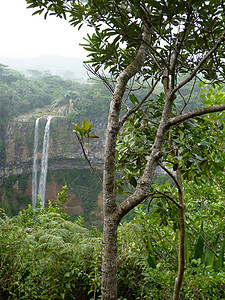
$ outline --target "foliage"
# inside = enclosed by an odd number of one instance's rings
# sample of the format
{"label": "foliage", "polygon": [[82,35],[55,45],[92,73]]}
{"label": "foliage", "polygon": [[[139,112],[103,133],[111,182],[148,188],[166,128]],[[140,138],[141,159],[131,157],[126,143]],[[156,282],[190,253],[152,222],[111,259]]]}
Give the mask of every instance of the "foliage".
{"label": "foliage", "polygon": [[89,151],[89,143],[90,143],[89,139],[92,138],[98,138],[98,136],[91,134],[90,135],[91,130],[94,126],[94,123],[92,126],[92,122],[89,123],[86,118],[83,121],[81,126],[77,123],[75,124],[74,122],[73,124],[75,128],[74,128],[73,132],[75,132],[80,141],[83,147],[84,143],[84,138],[87,138],[88,140],[88,153]]}
{"label": "foliage", "polygon": [[[176,170],[179,166],[184,178],[184,196],[186,207],[185,213],[187,230],[185,242],[186,269],[184,277],[183,289],[181,291],[181,299],[201,299],[205,297],[219,299],[225,295],[219,286],[224,286],[224,280],[219,281],[219,275],[224,278],[224,223],[223,219],[224,213],[224,192],[225,188],[224,175],[224,112],[196,118],[191,122],[185,122],[176,128],[170,129],[163,145],[163,154],[160,162],[170,170]],[[156,268],[155,275],[159,273],[158,267],[162,268],[160,282],[165,280],[167,271],[172,277],[171,272],[175,271],[174,264],[177,259],[174,252],[178,255],[178,251],[176,243],[179,228],[178,209],[171,201],[171,197],[177,201],[177,192],[169,183],[162,186],[155,184],[151,187],[148,207],[149,215],[138,209],[134,221],[142,224],[147,224],[154,251],[154,256],[163,258],[156,261]],[[127,179],[129,184],[135,186],[142,173],[146,163],[146,157],[150,154],[154,132],[154,125],[157,121],[157,110],[151,110],[155,100],[150,102],[143,106],[137,113],[130,117],[118,139],[116,158],[118,162],[117,168],[122,173],[117,188],[119,192],[124,193],[124,183]],[[213,103],[224,103],[224,92],[221,91],[222,87],[201,85],[203,104],[208,106]],[[157,283],[152,287],[158,291],[152,293],[152,297],[145,299],[165,299],[172,298],[172,282],[167,279],[165,284],[166,289],[157,288]],[[196,278],[201,275],[205,279],[210,272],[210,288],[201,289],[201,284]],[[141,252],[145,252],[136,245],[143,245],[132,232],[135,240],[134,248]],[[150,277],[146,283],[147,287],[152,280]],[[137,101],[134,96],[132,96],[132,101]],[[145,253],[146,261],[148,256]],[[144,232],[140,236],[144,236]]]}
{"label": "foliage", "polygon": [[[209,177],[219,176],[223,173],[224,167],[224,140],[225,136],[224,125],[224,111],[213,115],[202,116],[194,119],[183,122],[179,126],[171,128],[166,136],[162,151],[163,153],[160,162],[170,169],[176,170],[179,165],[184,179],[191,180],[203,179]],[[164,99],[164,94],[161,94],[158,98],[147,100],[140,110],[133,114],[126,123],[117,140],[116,153],[115,157],[117,162],[116,169],[119,170],[121,175],[118,181],[117,190],[119,193],[123,193],[124,182],[126,181],[135,188],[138,180],[143,174],[147,159],[151,152],[156,132],[157,125]],[[206,84],[201,84],[201,91],[200,98],[203,99],[202,105],[207,106],[214,104],[224,104],[225,94],[222,90],[223,86],[210,86]],[[139,102],[135,95],[131,94],[130,99],[135,103]],[[175,106],[171,114],[175,114],[176,107]],[[173,148],[173,154],[170,153]]]}
{"label": "foliage", "polygon": [[[110,73],[116,76],[133,60],[140,46],[143,29],[146,20],[149,20],[150,25],[154,27],[151,38],[151,50],[153,55],[149,55],[141,73],[145,79],[149,79],[152,75],[156,78],[165,64],[165,58],[167,54],[171,54],[171,50],[177,46],[174,42],[182,40],[183,34],[187,34],[187,38],[182,42],[184,43],[176,71],[182,74],[186,74],[193,70],[197,60],[199,61],[208,50],[212,48],[220,35],[223,27],[223,7],[219,1],[173,1],[128,1],[111,1],[106,4],[104,0],[96,1],[61,1],[51,0],[47,1],[33,0],[27,0],[28,8],[35,9],[34,14],[44,14],[44,19],[50,14],[62,18],[68,18],[71,25],[80,29],[84,23],[94,27],[95,31],[92,35],[88,34],[83,45],[88,52],[89,61],[97,70],[102,66],[109,69]],[[220,77],[211,60],[203,65],[201,71],[205,78],[210,80]],[[217,53],[217,64],[221,73],[224,73],[223,51],[221,48]],[[193,22],[192,26],[185,27],[185,20]],[[163,45],[159,42],[163,40]]]}
{"label": "foliage", "polygon": [[[70,120],[73,114],[74,120],[80,121],[82,117],[89,117],[100,122],[106,120],[109,103],[106,100],[107,94],[102,83],[96,82],[85,84],[64,80],[58,76],[48,74],[42,74],[36,78],[33,77],[27,78],[18,72],[11,70],[5,66],[1,68],[0,83],[0,96],[2,100],[0,103],[0,114],[2,121],[8,122],[10,118],[23,114],[34,112],[38,109],[42,109],[43,110],[49,107],[56,111],[61,107],[65,105],[70,105],[70,110],[66,113],[70,113]],[[10,74],[13,80],[5,80],[6,74]],[[101,106],[101,114],[98,112]],[[79,114],[81,114],[81,118],[79,118]]]}
{"label": "foliage", "polygon": [[52,206],[51,202],[49,199],[48,206],[48,211],[60,214],[63,218],[68,220],[68,215],[64,212],[66,208],[65,205],[65,204],[68,200],[68,196],[67,191],[68,193],[68,189],[67,185],[66,185],[62,187],[62,191],[58,193],[57,198],[57,199],[54,206]]}
{"label": "foliage", "polygon": [[[191,142],[192,131],[188,137],[190,147],[186,150],[184,142],[184,133],[180,127],[191,128],[189,120],[207,113],[224,110],[225,104],[215,105],[216,101],[209,107],[184,114],[188,101],[183,97],[183,105],[180,112],[173,108],[177,94],[186,83],[199,76],[203,79],[216,83],[224,82],[225,65],[224,60],[224,7],[222,1],[181,1],[177,0],[171,1],[109,1],[95,0],[85,1],[73,0],[69,1],[57,0],[27,0],[28,7],[36,9],[34,14],[44,14],[45,19],[50,13],[58,17],[69,18],[71,25],[81,27],[85,22],[96,30],[92,35],[88,34],[83,45],[88,52],[89,61],[94,68],[94,72],[101,78],[100,69],[107,69],[113,78],[112,85],[116,82],[111,101],[105,147],[105,162],[103,186],[104,190],[104,221],[102,267],[102,299],[117,299],[116,281],[117,259],[117,226],[124,215],[149,197],[151,202],[156,199],[155,204],[159,207],[155,210],[162,220],[159,225],[164,226],[174,225],[172,209],[166,209],[171,202],[179,208],[180,228],[173,226],[175,232],[180,229],[180,256],[178,277],[175,283],[173,299],[178,299],[185,265],[183,252],[185,230],[184,213],[185,206],[183,201],[182,180],[181,172],[186,179],[192,181],[185,168],[187,163],[193,171],[199,168],[193,177],[197,184],[203,168],[209,169],[211,164],[216,172],[222,170],[222,163],[216,161],[216,155],[206,164],[203,156],[198,155],[198,151]],[[132,158],[138,165],[139,171],[135,170],[134,162],[129,161],[129,152],[125,159],[126,174],[130,183],[136,190],[120,205],[116,204],[115,163],[116,138],[120,130],[134,113],[138,114],[143,103],[149,98],[161,79],[165,93],[159,95],[152,108],[153,118],[146,118],[144,127],[151,127],[148,123],[153,123],[152,138],[150,134],[149,143],[140,138],[136,146],[134,137],[131,141],[133,149],[129,149],[129,141],[125,140],[126,146],[124,150],[140,150],[142,144],[146,146],[147,153],[134,153]],[[151,187],[153,172],[158,164],[169,173],[174,180],[178,189],[178,194],[170,190],[162,192],[158,189],[152,191]],[[142,101],[137,101],[130,92],[131,105],[127,106],[122,102],[129,80],[137,82],[141,89],[145,87],[149,89]],[[156,269],[157,265],[153,256],[153,248],[151,239],[147,238],[147,246],[148,252],[147,263]],[[205,145],[201,147],[201,155],[212,149],[209,142],[209,147]],[[188,76],[179,84],[179,77],[182,73]],[[194,123],[193,138],[198,130],[198,126]],[[121,113],[122,103],[126,110],[125,117]],[[129,128],[135,132],[135,121]],[[172,296],[170,288],[164,294]],[[177,179],[170,170],[176,171]],[[201,261],[199,257],[196,261],[200,266]],[[202,248],[202,241],[196,245]],[[143,157],[142,161],[138,160],[139,155]],[[144,226],[145,234],[149,230]],[[186,246],[188,241],[186,237]]]}
{"label": "foliage", "polygon": [[[97,178],[94,174],[90,173],[90,170],[86,169],[83,165],[79,165],[79,169],[59,171],[50,172],[48,178],[49,181],[53,180],[57,182],[63,182],[67,185],[69,189],[68,191],[73,193],[80,200],[80,204],[83,212],[82,216],[84,219],[84,225],[89,228],[90,226],[94,225],[98,227],[102,227],[101,217],[101,213],[97,203],[99,196],[102,187]],[[71,220],[75,219],[79,216],[74,214],[70,215]],[[78,161],[77,164],[78,167]]]}
{"label": "foliage", "polygon": [[[101,260],[101,242],[102,234],[95,228],[88,230],[82,227],[80,217],[74,222],[67,221],[59,206],[64,200],[55,206],[50,206],[49,210],[41,209],[34,210],[30,207],[11,219],[2,212],[0,220],[0,260],[1,266],[0,295],[9,299],[98,299],[100,290],[101,272],[100,266]],[[135,209],[135,217],[133,221],[119,226],[118,231],[118,298],[130,300],[170,299],[172,297],[174,278],[176,273],[177,233],[171,221],[164,225],[152,226],[159,222],[153,208],[148,214],[141,206]],[[224,268],[216,270],[210,269],[201,263],[201,259],[194,259],[196,245],[192,240],[197,241],[198,235],[189,228],[188,245],[195,247],[188,247],[190,263],[185,272],[183,287],[180,295],[181,299],[220,299],[224,298],[225,281]],[[204,230],[204,237],[210,244],[210,233],[207,226]],[[156,265],[152,267],[148,254],[153,252]],[[192,217],[198,223],[198,214],[196,214],[193,206]],[[224,231],[224,224],[220,230]]]}
{"label": "foliage", "polygon": [[85,118],[82,123],[82,126],[81,126],[77,123],[75,124],[74,122],[73,124],[75,128],[73,131],[79,135],[82,141],[83,141],[84,136],[85,137],[89,139],[91,137],[90,132],[92,128],[95,125],[91,125],[92,123],[93,122],[88,123],[87,119]]}
{"label": "foliage", "polygon": [[32,210],[31,206],[12,219],[3,214],[1,221],[0,233],[1,253],[0,252],[1,266],[1,294],[6,296],[10,299],[48,299],[78,299],[90,299],[97,290],[98,281],[96,271],[99,267],[100,257],[100,250],[101,244],[99,238],[93,238],[91,232],[76,224],[65,220],[65,214],[61,211],[60,206],[64,200],[64,195],[66,187],[58,198],[58,203],[55,207],[51,206],[48,211],[41,209]]}

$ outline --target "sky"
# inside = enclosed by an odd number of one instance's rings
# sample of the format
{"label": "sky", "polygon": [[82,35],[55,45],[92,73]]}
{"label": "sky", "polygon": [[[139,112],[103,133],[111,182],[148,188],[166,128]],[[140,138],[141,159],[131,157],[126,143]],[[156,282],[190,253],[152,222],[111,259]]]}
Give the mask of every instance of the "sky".
{"label": "sky", "polygon": [[27,5],[25,0],[0,0],[0,56],[18,58],[32,57],[51,54],[56,55],[60,55],[70,57],[85,58],[87,52],[78,44],[83,42],[83,38],[86,34],[85,28],[80,32],[75,28],[69,25],[68,21],[57,18],[54,16],[50,16],[44,21],[44,15],[37,15],[31,16],[35,9],[26,9]]}

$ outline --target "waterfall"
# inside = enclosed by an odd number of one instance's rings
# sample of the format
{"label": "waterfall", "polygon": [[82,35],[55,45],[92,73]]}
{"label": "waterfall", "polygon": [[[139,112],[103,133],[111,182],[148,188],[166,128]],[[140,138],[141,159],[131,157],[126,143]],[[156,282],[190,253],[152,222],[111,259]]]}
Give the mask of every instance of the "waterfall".
{"label": "waterfall", "polygon": [[39,190],[38,194],[41,196],[41,201],[43,208],[45,204],[45,196],[46,182],[48,163],[48,154],[49,142],[50,128],[50,124],[52,116],[48,116],[47,121],[45,128],[43,144],[43,148],[41,164],[41,171],[39,183]]}
{"label": "waterfall", "polygon": [[[39,180],[39,184],[38,195],[40,195],[41,199],[41,203],[44,208],[45,202],[45,198],[46,182],[48,163],[48,152],[49,144],[50,128],[50,124],[52,116],[47,116],[47,121],[45,127],[43,143],[43,148],[41,162],[41,171]],[[41,118],[38,118],[35,123],[34,144],[34,154],[33,161],[32,182],[32,205],[33,209],[35,208],[37,197],[37,166],[38,144],[38,131],[39,119]]]}
{"label": "waterfall", "polygon": [[35,206],[37,198],[37,163],[38,145],[38,140],[39,126],[39,122],[40,118],[37,118],[35,124],[34,141],[34,148],[33,161],[32,178],[32,206],[34,210]]}

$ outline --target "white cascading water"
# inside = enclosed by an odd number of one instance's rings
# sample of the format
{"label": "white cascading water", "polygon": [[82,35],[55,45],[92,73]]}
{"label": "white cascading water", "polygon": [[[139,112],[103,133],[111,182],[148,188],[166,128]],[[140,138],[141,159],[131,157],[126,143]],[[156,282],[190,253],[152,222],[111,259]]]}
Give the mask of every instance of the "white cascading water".
{"label": "white cascading water", "polygon": [[35,208],[37,197],[37,163],[38,145],[38,140],[39,126],[39,122],[40,118],[37,118],[35,124],[34,141],[34,148],[33,161],[32,178],[32,206],[34,210]]}
{"label": "white cascading water", "polygon": [[41,171],[39,183],[39,189],[38,193],[41,197],[41,201],[43,208],[45,204],[45,198],[46,182],[48,163],[48,154],[49,142],[50,128],[50,124],[52,116],[48,116],[47,121],[45,128],[43,144],[43,148],[41,164]]}
{"label": "white cascading water", "polygon": [[33,160],[32,181],[32,206],[34,210],[36,208],[35,207],[37,199],[37,195],[40,195],[41,199],[41,203],[44,208],[45,204],[45,198],[46,182],[48,163],[48,152],[49,144],[50,128],[50,124],[52,116],[48,116],[47,121],[45,127],[43,143],[43,147],[41,163],[41,171],[39,181],[39,188],[37,192],[37,188],[38,185],[37,180],[37,172],[38,168],[37,164],[38,148],[38,142],[39,122],[40,118],[36,119],[35,125],[34,142],[34,155]]}

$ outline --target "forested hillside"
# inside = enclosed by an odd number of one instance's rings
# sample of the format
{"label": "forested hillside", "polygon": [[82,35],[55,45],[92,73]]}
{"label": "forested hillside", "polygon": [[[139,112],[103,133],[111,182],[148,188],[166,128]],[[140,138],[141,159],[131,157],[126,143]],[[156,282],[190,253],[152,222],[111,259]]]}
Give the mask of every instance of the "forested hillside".
{"label": "forested hillside", "polygon": [[17,71],[8,69],[6,65],[0,65],[0,99],[0,149],[1,161],[3,164],[4,156],[4,133],[7,125],[15,118],[21,116],[27,118],[40,116],[45,114],[60,115],[66,115],[69,122],[80,122],[85,118],[97,124],[106,124],[108,110],[109,106],[110,94],[102,83],[95,82],[91,81],[86,84],[81,84],[77,82],[67,81],[57,76],[52,75],[48,72],[44,73],[34,70],[29,70],[30,76],[25,77]]}
{"label": "forested hillside", "polygon": [[[101,147],[105,129],[110,96],[106,88],[102,83],[90,80],[85,84],[64,80],[58,76],[54,76],[49,73],[44,73],[34,70],[29,71],[30,76],[26,77],[14,70],[9,69],[6,65],[1,65],[0,74],[0,169],[2,175],[0,185],[0,191],[1,207],[4,207],[10,216],[16,214],[21,207],[27,207],[28,203],[31,203],[30,185],[32,168],[32,162],[34,139],[34,133],[35,119],[42,116],[49,115],[55,116],[51,126],[51,138],[53,143],[56,147],[50,157],[51,162],[63,169],[60,174],[57,173],[58,167],[53,166],[54,174],[49,173],[48,181],[52,189],[57,191],[61,183],[66,181],[70,188],[76,195],[77,212],[71,208],[71,214],[75,214],[79,211],[83,210],[86,221],[90,224],[90,218],[95,218],[90,216],[91,211],[97,208],[98,195],[102,189],[97,186],[93,188],[93,184],[88,182],[93,178],[83,159],[82,151],[80,146],[76,144],[75,134],[73,132],[72,122],[76,122],[80,123],[85,117],[92,121],[98,129],[98,133],[101,138],[99,145],[95,146],[95,152]],[[21,166],[28,164],[28,170],[19,173],[15,170],[21,161]],[[12,162],[11,177],[6,170],[6,158]],[[92,203],[88,208],[89,199],[92,194]],[[74,177],[76,178],[76,184],[79,188],[75,188]],[[69,158],[73,159],[75,155],[76,157],[72,164]],[[42,123],[42,134],[44,131],[44,123]],[[54,197],[50,191],[49,198]],[[40,142],[39,149],[41,151],[42,144]],[[78,168],[71,171],[71,167]],[[83,199],[80,204],[78,199]],[[6,132],[10,133],[6,138]],[[70,170],[65,170],[66,166]],[[92,155],[99,156],[94,153]],[[83,165],[84,170],[81,170]]]}
{"label": "forested hillside", "polygon": [[[0,294],[3,299],[75,299],[82,300],[100,298],[102,234],[95,226],[88,230],[83,225],[83,218],[79,217],[69,222],[69,217],[64,211],[68,197],[65,186],[55,204],[50,203],[48,208],[38,208],[34,210],[29,207],[10,219],[2,210],[0,221],[0,261],[1,265],[0,276]],[[224,113],[196,118],[193,122],[185,122],[178,127],[176,132],[171,130],[165,143],[163,156],[170,171],[177,172],[178,165],[182,172],[186,223],[185,253],[186,267],[185,275],[180,294],[180,299],[225,299],[224,251],[225,247],[224,230],[225,197],[224,158]],[[152,185],[148,199],[137,207],[132,215],[128,215],[120,224],[118,230],[118,299],[129,300],[172,299],[174,282],[177,272],[179,249],[179,233],[180,225],[177,201],[179,196],[174,179],[168,180],[163,174]],[[2,64],[0,76],[0,90],[1,162],[4,162],[4,131],[13,119],[28,118],[49,114],[66,116],[68,123],[75,122],[81,123],[84,118],[102,127],[106,125],[111,94],[102,83],[90,81],[86,84],[63,80],[62,78],[33,70],[28,78]],[[161,86],[152,97],[155,101],[147,102],[139,112],[131,116],[118,137],[116,152],[117,170],[120,175],[117,179],[117,191],[123,198],[135,188],[146,164],[146,153],[151,146],[154,130],[150,130],[146,115],[151,117],[152,123],[157,123],[163,99]],[[179,112],[183,107],[188,111],[202,105],[208,105],[214,98],[218,103],[224,100],[223,87],[215,88],[203,84],[201,93],[197,83],[192,82],[182,90],[182,95],[177,96],[175,109]],[[74,172],[69,173],[57,171],[54,176],[61,177],[76,189],[78,176],[94,189],[93,184],[100,186],[96,179],[91,179]],[[143,96],[143,92],[137,89],[134,96],[125,95],[123,105],[125,113],[126,104],[139,101]],[[92,198],[86,197],[83,206],[86,218],[95,205]],[[174,148],[178,154],[173,156]],[[192,98],[188,96],[192,89]],[[81,190],[84,195],[87,190]]]}
{"label": "forested hillside", "polygon": [[[35,70],[29,70],[30,76],[26,77],[17,71],[9,69],[5,65],[1,65],[0,71],[1,95],[1,106],[0,108],[2,124],[19,115],[30,113],[36,114],[44,112],[46,109],[54,111],[54,108],[68,104],[74,105],[74,109],[77,113],[77,117],[80,121],[85,116],[103,122],[106,120],[107,111],[109,103],[109,97],[102,83],[90,82],[86,84],[82,84],[68,80],[64,80],[58,76],[52,75],[48,72],[42,72]],[[99,108],[97,111],[96,107],[96,101]]]}
{"label": "forested hillside", "polygon": [[[4,159],[4,143],[3,138],[6,127],[14,118],[21,116],[38,116],[46,114],[66,115],[69,122],[76,122],[81,123],[84,118],[86,118],[94,123],[106,126],[107,121],[110,97],[111,93],[100,80],[89,80],[86,84],[65,80],[58,76],[52,75],[48,72],[42,72],[35,70],[29,70],[30,77],[26,77],[16,70],[12,70],[2,64],[0,66],[0,127],[0,160]],[[182,96],[184,97],[189,94],[190,90],[193,89],[192,96],[187,105],[186,110],[192,109],[198,106],[201,101],[199,97],[200,89],[197,82],[191,83],[182,90]],[[177,97],[177,109],[181,108],[183,104],[183,100],[181,96]],[[137,89],[135,95],[140,99],[144,94],[143,90]],[[125,96],[124,102],[129,104],[130,98]],[[160,94],[162,89],[155,92]]]}

